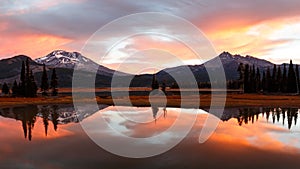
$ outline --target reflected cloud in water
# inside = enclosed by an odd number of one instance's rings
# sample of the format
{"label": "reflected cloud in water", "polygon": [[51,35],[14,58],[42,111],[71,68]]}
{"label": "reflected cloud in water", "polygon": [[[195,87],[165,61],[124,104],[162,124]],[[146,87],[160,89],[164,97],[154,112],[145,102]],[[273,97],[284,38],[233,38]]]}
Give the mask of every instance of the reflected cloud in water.
{"label": "reflected cloud in water", "polygon": [[[94,133],[105,140],[105,136],[115,136],[111,129],[130,137],[139,138],[146,138],[154,136],[164,132],[173,125],[181,112],[184,116],[184,120],[179,122],[179,128],[183,128],[192,120],[190,115],[198,112],[198,119],[191,133],[188,137],[195,139],[202,129],[207,114],[204,110],[192,109],[186,109],[159,107],[119,107],[100,105],[99,110],[93,114],[77,113],[71,105],[50,105],[46,106],[42,105],[37,106],[32,106],[5,108],[0,109],[0,131],[8,134],[1,137],[1,139],[6,139],[11,134],[6,130],[17,131],[22,131],[23,137],[29,140],[35,138],[39,139],[64,137],[70,135],[73,131],[64,129],[71,125],[77,124],[80,122],[88,124],[89,128],[93,128]],[[213,140],[223,142],[228,142],[265,149],[297,152],[300,145],[298,139],[300,135],[300,129],[297,123],[299,111],[298,108],[226,108],[221,119],[224,123],[220,123],[218,128],[211,138]],[[162,145],[173,139],[180,136],[181,132],[179,130],[174,132],[166,133],[167,137],[162,140],[152,140],[154,145],[157,144]],[[105,125],[97,123],[97,118],[104,118],[111,128],[104,127]],[[58,131],[59,126],[65,126],[60,130]],[[14,119],[18,122],[14,122],[8,119]],[[19,134],[12,134],[14,138]]]}
{"label": "reflected cloud in water", "polygon": [[[147,107],[118,107],[99,105],[99,111],[93,114],[87,114],[83,112],[75,112],[71,105],[47,106],[41,105],[37,106],[30,106],[6,108],[0,109],[0,132],[5,134],[0,134],[0,168],[19,168],[23,167],[34,168],[99,168],[99,166],[107,166],[107,168],[132,168],[133,163],[140,168],[186,168],[202,168],[232,168],[250,166],[247,168],[258,168],[264,166],[268,168],[279,168],[283,165],[288,168],[295,168],[299,162],[299,148],[300,128],[298,123],[299,113],[298,108],[226,108],[217,129],[210,139],[203,144],[198,144],[198,137],[208,114],[204,110],[169,108],[159,107],[155,108]],[[112,128],[125,135],[138,138],[150,137],[162,133],[172,126],[181,112],[185,119],[179,122],[179,128],[189,122],[192,114],[198,113],[197,121],[188,136],[175,148],[160,156],[139,161],[118,157],[108,153],[100,148],[90,140],[81,128],[79,122],[88,124],[101,139],[112,142],[109,138],[113,135]],[[168,133],[164,140],[151,140],[151,146],[145,148],[164,146],[169,141],[174,138],[180,136],[180,130]],[[104,118],[110,127],[105,129],[102,124],[97,123],[97,118]],[[239,162],[232,161],[233,157]],[[32,142],[28,141],[30,136]]]}

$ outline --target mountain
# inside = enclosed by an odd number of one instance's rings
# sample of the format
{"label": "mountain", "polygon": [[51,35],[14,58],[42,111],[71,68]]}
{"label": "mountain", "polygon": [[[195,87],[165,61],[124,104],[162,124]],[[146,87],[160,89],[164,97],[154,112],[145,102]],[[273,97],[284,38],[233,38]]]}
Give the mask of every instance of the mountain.
{"label": "mountain", "polygon": [[[216,59],[220,59],[222,63],[227,80],[235,80],[239,78],[239,74],[237,70],[240,63],[252,65],[255,65],[255,67],[258,67],[261,71],[267,69],[268,67],[273,68],[274,64],[268,61],[250,56],[233,55],[227,52],[223,52],[218,56],[200,65],[190,65],[188,66],[198,82],[205,82],[209,81],[209,77],[206,68],[209,64],[209,68],[213,73],[214,69],[219,69],[221,65],[215,65],[214,63]],[[171,82],[169,81],[173,81],[169,74],[171,74],[174,76],[180,76],[180,75],[186,68],[186,66],[177,66],[179,67],[168,68],[161,71],[157,73],[157,77],[159,81],[165,80]],[[167,84],[170,85],[170,83]]]}
{"label": "mountain", "polygon": [[[49,78],[51,77],[51,68],[56,68],[59,87],[72,87],[72,80],[74,68],[76,66],[78,67],[82,76],[92,76],[96,71],[96,77],[95,81],[96,87],[110,87],[113,74],[117,78],[119,87],[127,87],[126,83],[130,82],[131,87],[150,87],[151,85],[153,75],[149,74],[136,75],[132,75],[116,71],[113,70],[98,64],[76,52],[69,52],[61,50],[56,50],[41,58],[34,60],[30,59],[28,56],[22,55],[17,56],[7,59],[0,60],[0,83],[6,82],[12,84],[14,80],[19,80],[19,73],[20,75],[22,61],[25,61],[28,57],[30,65],[33,70],[36,80],[39,86],[42,73],[42,68],[44,63],[47,69]],[[267,69],[268,67],[272,69],[274,64],[271,62],[250,56],[233,55],[227,52],[223,52],[219,56],[200,65],[192,65],[169,68],[159,71],[156,75],[159,82],[162,83],[164,80],[168,86],[175,82],[174,78],[169,75],[185,78],[187,76],[183,74],[184,70],[188,67],[194,75],[197,82],[209,82],[209,77],[206,69],[208,66],[211,71],[219,69],[221,65],[213,65],[215,59],[219,58],[222,62],[227,80],[235,80],[239,78],[239,75],[237,70],[240,63],[254,65],[262,71]]]}
{"label": "mountain", "polygon": [[113,75],[122,76],[128,76],[129,74],[112,70],[108,68],[98,64],[76,52],[68,52],[61,50],[56,50],[41,58],[33,60],[28,56],[23,55],[19,55],[11,58],[0,60],[0,84],[5,82],[11,84],[16,80],[19,81],[20,77],[21,67],[23,61],[25,62],[28,58],[29,62],[30,68],[33,72],[38,85],[39,87],[43,68],[43,64],[45,64],[47,70],[48,78],[50,78],[52,73],[51,69],[56,68],[58,80],[59,87],[72,87],[72,83],[73,73],[75,66],[77,66],[78,72],[84,76],[93,76],[96,72],[96,85],[99,87],[108,87],[110,84],[111,78]]}
{"label": "mountain", "polygon": [[52,52],[51,53],[44,57],[36,59],[35,60],[37,63],[44,64],[48,66],[52,66],[64,68],[73,68],[75,64],[81,64],[87,63],[89,62],[93,64],[93,62],[92,62],[81,55],[80,53],[76,52],[68,52],[61,50],[57,50]]}
{"label": "mountain", "polygon": [[0,80],[5,80],[9,82],[11,81],[9,80],[13,81],[19,77],[21,69],[22,62],[24,61],[24,63],[27,59],[29,60],[29,64],[33,72],[37,72],[42,71],[42,65],[39,64],[34,61],[29,57],[24,55],[20,55],[7,59],[0,60]]}
{"label": "mountain", "polygon": [[102,75],[111,76],[115,73],[119,75],[127,75],[127,74],[120,72],[115,71],[106,67],[102,66],[87,58],[81,55],[80,53],[76,52],[69,52],[62,50],[56,50],[41,58],[35,59],[35,63],[36,62],[40,64],[45,64],[46,66],[60,68],[74,69],[75,65],[76,65],[78,70],[80,70],[90,72],[97,72],[97,73]]}

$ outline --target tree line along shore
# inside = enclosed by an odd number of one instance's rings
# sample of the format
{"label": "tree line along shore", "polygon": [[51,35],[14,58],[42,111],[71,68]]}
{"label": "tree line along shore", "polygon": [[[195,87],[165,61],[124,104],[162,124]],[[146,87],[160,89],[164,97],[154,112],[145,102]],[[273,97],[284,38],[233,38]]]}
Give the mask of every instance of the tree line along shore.
{"label": "tree line along shore", "polygon": [[[53,96],[57,96],[58,92],[58,79],[56,73],[56,69],[54,68],[53,67],[50,81],[50,85],[49,82],[48,77],[45,65],[43,65],[43,71],[42,75],[40,89],[37,85],[35,78],[31,69],[30,70],[30,66],[28,58],[27,59],[24,63],[24,60],[22,63],[19,82],[15,80],[11,88],[7,83],[3,83],[1,91],[3,96],[21,97],[25,97],[29,98],[32,97],[36,97],[37,95],[39,88],[43,96],[48,96],[49,93]],[[50,93],[49,92],[48,94],[49,90],[51,90]]]}
{"label": "tree line along shore", "polygon": [[[239,79],[230,81],[227,81],[227,89],[239,91],[241,93],[265,94],[268,95],[295,95],[299,93],[300,87],[299,70],[298,65],[294,66],[291,59],[288,69],[285,63],[282,70],[280,66],[274,65],[273,69],[268,68],[264,70],[260,70],[253,65],[244,64],[240,64],[237,70],[239,73]],[[58,79],[55,68],[52,69],[51,77],[49,82],[48,75],[44,64],[43,69],[42,75],[40,81],[40,86],[38,87],[27,59],[25,62],[23,60],[21,69],[19,82],[15,81],[11,87],[5,83],[2,86],[2,96],[13,97],[36,97],[39,90],[42,96],[49,96],[47,95],[58,96]],[[150,89],[154,90],[159,89],[165,92],[168,88],[175,89],[177,88],[173,86],[166,86],[166,83],[163,81],[159,83],[154,73],[152,80]],[[206,87],[209,91],[211,85],[208,81]],[[204,89],[199,86],[199,89]]]}

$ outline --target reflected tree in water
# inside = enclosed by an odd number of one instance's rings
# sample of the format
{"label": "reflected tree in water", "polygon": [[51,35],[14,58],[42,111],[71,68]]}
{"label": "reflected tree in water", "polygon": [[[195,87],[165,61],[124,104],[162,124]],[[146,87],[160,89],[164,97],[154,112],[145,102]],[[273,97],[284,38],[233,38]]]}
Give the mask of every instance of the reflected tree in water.
{"label": "reflected tree in water", "polygon": [[19,107],[13,108],[11,112],[8,114],[5,115],[10,116],[11,116],[10,114],[14,114],[14,116],[16,120],[20,120],[22,123],[22,127],[24,135],[24,137],[31,141],[32,139],[32,130],[34,129],[34,125],[36,121],[36,116],[38,112],[36,106],[30,106],[26,107]]}
{"label": "reflected tree in water", "polygon": [[54,128],[55,131],[57,131],[58,119],[59,118],[58,107],[57,105],[52,105],[51,108],[52,106],[52,111],[51,115],[52,121]]}
{"label": "reflected tree in water", "polygon": [[7,118],[12,118],[18,120],[16,121],[21,121],[22,125],[22,129],[25,139],[29,138],[27,140],[31,141],[33,136],[32,132],[34,128],[34,126],[37,120],[37,117],[40,117],[42,119],[43,123],[45,136],[48,136],[49,121],[52,121],[53,127],[56,132],[58,127],[60,114],[57,109],[59,109],[57,105],[53,105],[47,106],[46,105],[42,106],[35,106],[31,105],[31,106],[9,108],[8,108],[6,108],[0,109],[0,115]]}
{"label": "reflected tree in water", "polygon": [[[157,121],[157,115],[159,111],[159,108],[155,106],[153,106],[151,107],[152,111],[153,119],[155,120],[155,124]],[[165,107],[161,110],[163,110],[163,117],[166,118],[167,114],[167,108]]]}
{"label": "reflected tree in water", "polygon": [[46,106],[42,106],[41,111],[42,116],[43,120],[43,122],[45,130],[45,134],[47,137],[48,132],[48,128],[49,122],[48,123],[50,113],[48,107]]}
{"label": "reflected tree in water", "polygon": [[157,114],[159,110],[158,107],[151,107],[152,109],[153,117],[155,121],[155,124],[157,119]]}
{"label": "reflected tree in water", "polygon": [[[254,122],[259,120],[259,118],[264,117],[267,121],[267,122],[271,120],[275,125],[276,121],[279,124],[281,120],[284,127],[287,120],[288,124],[287,126],[290,130],[294,124],[296,127],[298,118],[298,112],[299,114],[298,108],[240,108],[239,111],[238,116],[234,117],[234,115],[229,116],[232,118],[236,118],[238,122],[238,123],[241,127],[244,124],[249,124],[251,121],[252,125]],[[227,121],[229,119],[222,119],[223,121]]]}

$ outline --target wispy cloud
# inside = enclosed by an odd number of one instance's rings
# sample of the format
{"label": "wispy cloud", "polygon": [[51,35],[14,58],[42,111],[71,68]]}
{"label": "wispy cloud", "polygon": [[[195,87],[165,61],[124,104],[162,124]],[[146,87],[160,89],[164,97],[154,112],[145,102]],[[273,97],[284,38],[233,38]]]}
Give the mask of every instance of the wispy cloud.
{"label": "wispy cloud", "polygon": [[[142,0],[138,1],[120,0],[104,0],[100,1],[92,0],[88,1],[82,0],[68,0],[60,1],[54,0],[39,1],[35,0],[17,1],[11,1],[5,0],[0,2],[0,28],[1,44],[0,58],[9,57],[18,53],[23,53],[35,58],[47,53],[58,48],[75,51],[79,51],[87,39],[97,30],[113,20],[123,16],[139,12],[161,12],[176,15],[186,19],[194,24],[207,35],[214,45],[218,52],[227,51],[234,53],[247,54],[256,56],[277,62],[286,61],[277,55],[282,55],[286,53],[297,61],[298,59],[296,47],[299,42],[296,38],[300,36],[298,23],[300,23],[300,10],[299,12],[300,1],[296,0],[270,0],[258,1],[236,0],[229,1],[221,0],[199,0],[195,1],[183,0],[167,0],[163,1],[155,0],[150,1]],[[118,38],[117,29],[107,33],[106,38]],[[193,61],[184,51],[176,53],[189,62]],[[151,44],[149,41],[139,42],[139,46]],[[162,27],[163,23],[156,23]],[[170,43],[170,47],[177,47]],[[42,50],[37,52],[37,47]],[[132,47],[138,47],[134,43]]]}

